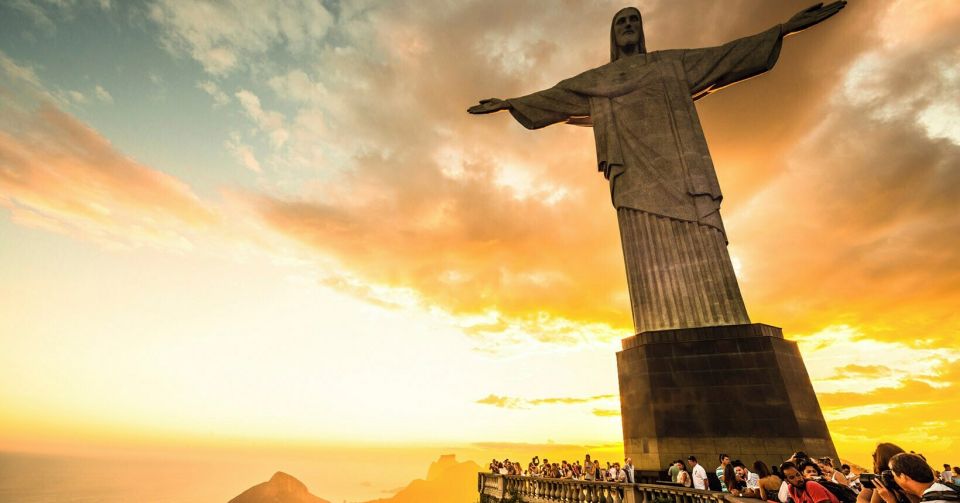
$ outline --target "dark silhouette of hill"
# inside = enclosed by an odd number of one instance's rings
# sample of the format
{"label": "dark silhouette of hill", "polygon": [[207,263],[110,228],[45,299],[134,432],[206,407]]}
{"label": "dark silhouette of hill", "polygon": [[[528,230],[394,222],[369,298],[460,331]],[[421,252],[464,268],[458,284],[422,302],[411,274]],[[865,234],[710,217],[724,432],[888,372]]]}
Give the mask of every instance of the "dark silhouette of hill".
{"label": "dark silhouette of hill", "polygon": [[477,474],[480,470],[480,466],[471,461],[461,462],[456,461],[455,455],[442,455],[437,461],[431,464],[428,470],[426,479],[418,479],[413,481],[390,498],[373,500],[366,503],[416,503],[433,502],[456,503],[473,503],[478,500],[477,485]]}
{"label": "dark silhouette of hill", "polygon": [[254,486],[232,499],[228,503],[330,503],[329,501],[310,494],[305,484],[292,476],[282,472],[276,472],[269,481]]}

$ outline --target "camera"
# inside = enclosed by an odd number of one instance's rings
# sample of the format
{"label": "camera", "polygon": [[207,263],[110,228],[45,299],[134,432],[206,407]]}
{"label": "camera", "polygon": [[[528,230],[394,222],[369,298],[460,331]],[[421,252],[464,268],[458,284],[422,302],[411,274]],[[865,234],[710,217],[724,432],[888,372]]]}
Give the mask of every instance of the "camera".
{"label": "camera", "polygon": [[862,487],[869,489],[875,488],[873,480],[877,478],[880,478],[882,484],[889,490],[900,490],[900,488],[894,479],[893,472],[890,470],[884,470],[880,475],[869,473],[861,473],[860,480]]}

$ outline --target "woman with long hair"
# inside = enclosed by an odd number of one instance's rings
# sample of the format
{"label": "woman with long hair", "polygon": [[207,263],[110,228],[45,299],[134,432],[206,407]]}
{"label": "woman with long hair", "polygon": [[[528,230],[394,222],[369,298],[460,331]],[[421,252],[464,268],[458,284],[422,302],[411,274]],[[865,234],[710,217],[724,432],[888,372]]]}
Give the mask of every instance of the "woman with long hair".
{"label": "woman with long hair", "polygon": [[834,468],[833,460],[829,457],[822,457],[817,460],[819,467],[822,471],[824,480],[831,481],[844,486],[849,486],[849,482],[845,476],[839,471]]}
{"label": "woman with long hair", "polygon": [[677,478],[676,482],[684,487],[688,488],[692,487],[692,480],[690,475],[685,469],[684,465],[682,461],[676,461],[674,465],[678,467]]}
{"label": "woman with long hair", "polygon": [[[889,469],[889,461],[895,455],[906,451],[895,444],[889,443],[879,443],[873,454],[873,473],[880,475],[885,471]],[[883,500],[878,493],[871,488],[865,488],[859,493],[857,503],[883,503]],[[916,503],[913,499],[899,491],[893,492],[898,495],[898,499],[905,503],[909,501]]]}
{"label": "woman with long hair", "polygon": [[782,483],[782,479],[777,475],[771,472],[770,468],[762,460],[756,460],[753,465],[753,470],[759,477],[759,491],[760,499],[776,503],[780,503],[778,497],[778,493]]}
{"label": "woman with long hair", "polygon": [[728,492],[732,495],[738,497],[742,495],[744,490],[746,487],[746,483],[737,477],[735,468],[734,468],[731,463],[724,466],[723,476],[723,480]]}

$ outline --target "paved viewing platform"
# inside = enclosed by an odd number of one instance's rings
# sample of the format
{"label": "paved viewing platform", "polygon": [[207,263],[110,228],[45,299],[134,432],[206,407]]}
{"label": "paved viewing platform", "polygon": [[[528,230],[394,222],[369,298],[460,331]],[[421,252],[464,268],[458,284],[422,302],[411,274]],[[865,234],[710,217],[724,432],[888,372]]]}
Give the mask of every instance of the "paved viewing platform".
{"label": "paved viewing platform", "polygon": [[[727,493],[695,489],[665,484],[647,483],[634,484],[502,475],[487,473],[478,473],[478,490],[480,494],[480,503],[520,502],[533,503],[559,502],[564,503],[586,502],[591,503],[652,503],[664,499],[678,503],[749,503],[747,499],[732,496]],[[757,503],[756,499],[748,500]]]}

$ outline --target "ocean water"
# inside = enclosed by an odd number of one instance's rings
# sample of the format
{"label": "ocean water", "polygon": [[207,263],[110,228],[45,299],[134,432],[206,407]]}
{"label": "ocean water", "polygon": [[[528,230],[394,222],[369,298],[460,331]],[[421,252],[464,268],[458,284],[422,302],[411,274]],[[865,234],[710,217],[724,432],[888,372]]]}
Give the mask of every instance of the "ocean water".
{"label": "ocean water", "polygon": [[142,502],[175,503],[226,502],[250,487],[267,480],[277,471],[284,471],[304,482],[313,494],[336,503],[366,501],[390,496],[414,479],[424,477],[428,467],[441,453],[400,450],[326,450],[309,453],[299,452],[295,454],[207,453],[182,452],[158,455],[64,456],[0,452],[0,503],[119,503]]}

